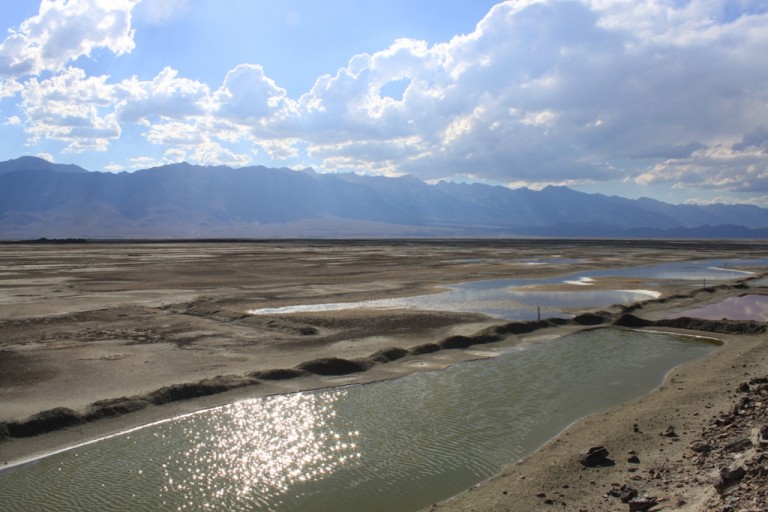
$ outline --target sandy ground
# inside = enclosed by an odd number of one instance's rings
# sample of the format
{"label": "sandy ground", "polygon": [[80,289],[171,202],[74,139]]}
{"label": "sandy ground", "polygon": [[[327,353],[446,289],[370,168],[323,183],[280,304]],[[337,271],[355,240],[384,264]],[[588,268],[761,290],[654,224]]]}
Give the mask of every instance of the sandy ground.
{"label": "sandy ground", "polygon": [[[44,245],[0,245],[0,422],[14,422],[58,406],[82,412],[98,400],[145,395],[162,387],[226,375],[245,375],[254,371],[287,368],[324,357],[363,358],[389,347],[409,349],[456,335],[470,335],[503,322],[483,315],[399,310],[254,316],[244,313],[251,309],[313,303],[345,302],[433,293],[441,286],[471,280],[564,275],[587,270],[714,258],[744,259],[768,257],[768,247],[758,242],[709,242],[500,240],[496,241],[394,241],[211,243]],[[538,510],[550,507],[565,510],[627,510],[627,505],[607,494],[613,484],[631,484],[664,500],[656,509],[715,510],[716,500],[710,474],[695,478],[680,468],[689,467],[690,444],[719,412],[732,407],[739,382],[768,374],[768,348],[763,335],[717,335],[725,344],[713,355],[672,372],[661,389],[629,404],[579,421],[539,451],[492,480],[435,507],[439,510]],[[256,396],[387,378],[433,369],[484,356],[503,346],[566,333],[576,327],[560,327],[523,335],[509,335],[503,341],[464,350],[446,350],[401,359],[361,373],[341,376],[310,375],[290,380],[266,382],[202,398],[175,402],[30,438],[16,438],[0,443],[0,463],[8,463],[127,428],[247,396]],[[706,303],[713,303],[745,291],[721,286],[712,292],[691,294],[692,284],[685,280],[600,279],[592,287],[611,289],[652,288],[676,299],[650,303],[634,313],[651,320]],[[576,460],[579,451],[594,445],[606,445],[616,465],[585,470]],[[658,434],[673,425],[679,435],[671,439]],[[559,284],[558,290],[582,290],[579,284]],[[629,450],[637,453],[641,463],[626,463]]]}

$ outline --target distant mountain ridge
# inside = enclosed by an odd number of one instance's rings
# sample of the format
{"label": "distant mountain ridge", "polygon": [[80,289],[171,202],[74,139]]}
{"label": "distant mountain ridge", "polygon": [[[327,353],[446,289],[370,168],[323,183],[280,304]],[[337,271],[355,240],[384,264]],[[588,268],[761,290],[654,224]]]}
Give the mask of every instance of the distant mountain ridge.
{"label": "distant mountain ridge", "polygon": [[474,184],[441,182],[431,186],[411,176],[396,178],[374,177],[349,174],[319,174],[309,169],[298,171],[257,166],[233,169],[225,166],[209,167],[180,163],[128,173],[89,172],[77,166],[54,164],[31,156],[0,163],[0,239],[67,238],[101,238],[342,237],[546,236],[551,237],[659,237],[768,238],[768,209],[745,205],[673,205],[646,198],[634,200],[619,197],[577,192],[566,187],[551,186],[539,191]]}
{"label": "distant mountain ridge", "polygon": [[45,171],[68,172],[84,173],[89,171],[78,166],[70,164],[55,164],[40,158],[28,156],[24,156],[17,159],[0,162],[0,174],[21,171]]}

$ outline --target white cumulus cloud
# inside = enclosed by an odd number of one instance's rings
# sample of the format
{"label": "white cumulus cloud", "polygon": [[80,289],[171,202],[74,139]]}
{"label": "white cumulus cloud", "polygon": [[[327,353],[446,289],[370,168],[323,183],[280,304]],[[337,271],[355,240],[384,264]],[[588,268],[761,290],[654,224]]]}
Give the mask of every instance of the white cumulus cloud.
{"label": "white cumulus cloud", "polygon": [[59,71],[71,62],[83,56],[89,56],[95,48],[106,48],[118,55],[129,52],[134,48],[133,31],[131,27],[131,11],[139,0],[42,0],[38,15],[26,20],[0,44],[0,76],[11,77],[20,77],[39,74],[44,71]]}
{"label": "white cumulus cloud", "polygon": [[119,139],[121,128],[112,109],[114,86],[107,83],[107,76],[87,76],[83,70],[78,68],[67,68],[63,72],[45,80],[32,79],[26,82],[22,95],[22,107],[27,117],[24,128],[31,136],[33,141],[43,139],[52,139],[67,142],[67,151],[78,152],[89,150],[106,150],[110,140]]}
{"label": "white cumulus cloud", "polygon": [[156,77],[149,81],[140,81],[135,77],[121,82],[117,88],[117,96],[121,98],[117,106],[118,116],[121,122],[134,123],[148,123],[148,118],[161,118],[179,120],[189,117],[202,115],[206,113],[209,107],[210,97],[209,89],[206,84],[185,78],[178,77],[178,71],[166,66]]}
{"label": "white cumulus cloud", "polygon": [[[698,172],[685,174],[687,186],[727,183],[712,173],[733,176],[734,168],[719,168],[708,154],[722,146],[729,146],[768,122],[768,68],[761,63],[768,47],[768,16],[762,9],[725,17],[726,2],[692,0],[684,5],[658,1],[630,2],[607,0],[543,1],[505,2],[494,7],[472,33],[430,47],[419,41],[401,40],[379,53],[357,55],[333,76],[321,76],[311,90],[299,99],[299,110],[291,116],[275,117],[271,124],[276,131],[308,141],[314,156],[323,158],[332,168],[344,167],[364,171],[381,167],[383,154],[368,149],[388,147],[385,168],[430,179],[470,175],[505,183],[581,183],[649,176],[683,176],[670,170],[670,161],[683,160]],[[381,87],[393,78],[409,81],[401,101],[381,95]],[[759,184],[759,171],[738,174],[743,190]],[[758,161],[747,168],[760,169]],[[408,146],[394,143],[409,139]]]}
{"label": "white cumulus cloud", "polygon": [[[549,183],[580,184],[610,181],[726,189],[733,192],[766,191],[768,110],[768,4],[761,0],[636,0],[508,0],[495,5],[470,33],[436,44],[403,38],[378,51],[351,56],[340,70],[317,78],[310,90],[293,99],[258,63],[240,63],[213,85],[188,77],[168,66],[150,80],[131,79],[115,81],[105,76],[89,76],[73,62],[101,48],[119,58],[135,45],[131,17],[138,0],[45,0],[38,15],[25,21],[0,44],[0,97],[21,96],[19,120],[33,142],[45,138],[64,142],[70,152],[105,148],[121,138],[123,125],[138,125],[146,142],[162,147],[163,161],[182,157],[198,163],[248,164],[257,156],[319,162],[325,170],[351,170],[396,175],[410,173],[427,180],[462,179],[539,187]],[[155,10],[158,22],[176,14],[159,0],[144,4],[142,17]],[[386,92],[395,83],[398,94]]]}

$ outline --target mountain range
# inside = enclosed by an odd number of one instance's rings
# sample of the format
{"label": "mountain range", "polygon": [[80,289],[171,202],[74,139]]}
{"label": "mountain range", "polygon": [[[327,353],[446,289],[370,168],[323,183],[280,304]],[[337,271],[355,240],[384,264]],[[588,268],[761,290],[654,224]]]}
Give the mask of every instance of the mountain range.
{"label": "mountain range", "polygon": [[648,198],[634,199],[578,192],[566,187],[549,186],[539,191],[485,185],[442,182],[430,185],[411,176],[395,178],[349,174],[319,174],[308,168],[300,171],[257,166],[240,168],[199,166],[179,163],[132,172],[112,173],[90,172],[78,166],[56,164],[34,157],[25,157],[0,163],[0,239],[12,240],[46,238],[231,238],[314,237],[335,238],[358,237],[483,237],[538,236],[551,237],[768,238],[768,209],[745,205],[674,205]]}

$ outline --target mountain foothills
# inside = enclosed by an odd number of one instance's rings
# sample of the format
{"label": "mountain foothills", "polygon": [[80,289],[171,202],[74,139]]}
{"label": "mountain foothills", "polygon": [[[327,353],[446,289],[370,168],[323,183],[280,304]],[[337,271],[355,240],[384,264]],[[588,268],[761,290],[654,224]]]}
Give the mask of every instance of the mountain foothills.
{"label": "mountain foothills", "polygon": [[77,166],[54,164],[35,157],[25,157],[0,163],[0,239],[75,238],[215,238],[238,237],[483,237],[508,236],[591,237],[697,237],[768,238],[768,209],[745,205],[673,205],[646,198],[634,200],[612,196],[581,193],[565,187],[548,187],[540,191],[477,184],[439,183],[431,185],[412,177],[389,178],[342,174],[319,174],[309,169],[299,171],[261,167],[206,167],[180,163],[133,172],[113,173],[90,172]]}

